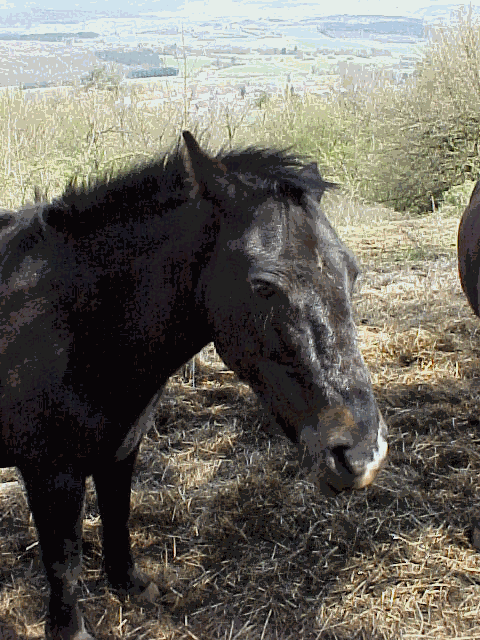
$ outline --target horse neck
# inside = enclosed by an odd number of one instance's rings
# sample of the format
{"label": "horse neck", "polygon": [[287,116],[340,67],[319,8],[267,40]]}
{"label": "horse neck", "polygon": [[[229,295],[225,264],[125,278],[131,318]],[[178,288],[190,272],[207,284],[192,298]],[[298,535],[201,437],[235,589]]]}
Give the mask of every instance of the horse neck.
{"label": "horse neck", "polygon": [[148,253],[136,257],[139,272],[147,275],[149,295],[155,307],[167,310],[171,321],[165,327],[165,333],[175,335],[176,348],[181,350],[180,343],[184,345],[186,359],[190,358],[213,339],[213,331],[210,326],[204,298],[201,289],[202,276],[216,250],[217,234],[207,215],[202,215],[200,210],[183,211],[177,208],[152,221],[151,230],[152,236]]}

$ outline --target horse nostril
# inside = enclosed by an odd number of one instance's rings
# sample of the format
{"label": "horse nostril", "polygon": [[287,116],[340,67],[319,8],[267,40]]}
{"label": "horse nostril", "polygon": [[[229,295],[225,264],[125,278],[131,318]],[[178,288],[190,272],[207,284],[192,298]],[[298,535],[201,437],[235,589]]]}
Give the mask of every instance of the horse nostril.
{"label": "horse nostril", "polygon": [[337,445],[330,449],[333,466],[333,470],[337,472],[343,472],[345,471],[350,474],[355,474],[348,460],[347,453],[350,447],[347,445]]}

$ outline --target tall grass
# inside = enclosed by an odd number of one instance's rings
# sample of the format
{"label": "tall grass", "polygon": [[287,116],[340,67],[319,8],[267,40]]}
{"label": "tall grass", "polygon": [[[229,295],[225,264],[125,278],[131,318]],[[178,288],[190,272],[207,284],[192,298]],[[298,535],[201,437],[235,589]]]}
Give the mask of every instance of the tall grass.
{"label": "tall grass", "polygon": [[[72,175],[90,178],[109,172],[114,173],[168,149],[185,126],[193,129],[212,150],[225,147],[253,145],[292,148],[293,152],[317,158],[328,177],[334,175],[337,168],[347,152],[342,142],[345,123],[337,121],[327,104],[314,97],[287,96],[270,100],[259,109],[247,102],[230,105],[213,104],[208,114],[200,117],[191,112],[189,96],[177,96],[154,110],[144,108],[144,103],[156,95],[146,84],[135,89],[128,85],[117,87],[115,92],[100,88],[72,88],[66,93],[32,100],[21,90],[3,92],[0,97],[0,202],[2,207],[15,208],[32,199],[35,185],[48,186],[51,196],[59,195]],[[189,75],[185,65],[184,74]]]}
{"label": "tall grass", "polygon": [[92,177],[107,170],[115,173],[139,160],[152,157],[164,146],[169,145],[177,136],[180,122],[178,111],[172,107],[165,107],[161,119],[156,118],[155,114],[138,108],[137,104],[142,96],[136,91],[113,91],[94,89],[89,91],[78,87],[70,90],[67,94],[31,100],[20,90],[5,91],[0,98],[0,195],[1,205],[8,208],[14,208],[31,199],[35,185],[48,185],[51,195],[58,195],[73,175]]}

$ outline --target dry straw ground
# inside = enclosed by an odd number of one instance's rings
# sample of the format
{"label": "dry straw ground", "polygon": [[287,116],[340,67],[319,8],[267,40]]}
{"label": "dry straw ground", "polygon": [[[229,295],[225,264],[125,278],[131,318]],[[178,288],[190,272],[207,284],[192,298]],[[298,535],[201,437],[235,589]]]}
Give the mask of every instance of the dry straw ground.
{"label": "dry straw ground", "polygon": [[[480,638],[480,554],[470,543],[471,526],[480,509],[480,360],[480,322],[472,315],[460,290],[456,269],[455,240],[459,209],[418,218],[357,206],[330,198],[327,209],[345,241],[356,251],[364,270],[355,299],[361,345],[371,372],[380,405],[390,427],[390,460],[372,487],[333,499],[321,498],[299,472],[294,448],[270,430],[249,389],[223,368],[210,347],[196,363],[195,389],[184,372],[172,378],[158,412],[157,426],[143,444],[133,490],[131,527],[134,549],[140,564],[165,589],[162,603],[148,611],[123,602],[106,589],[101,567],[100,524],[94,491],[90,485],[84,526],[85,566],[82,576],[83,604],[98,640],[130,639],[141,640],[367,640],[427,638],[465,640]],[[7,492],[1,497],[0,534],[0,640],[41,638],[47,585],[39,568],[35,533],[22,493]],[[14,470],[3,471],[3,481],[15,480]]]}

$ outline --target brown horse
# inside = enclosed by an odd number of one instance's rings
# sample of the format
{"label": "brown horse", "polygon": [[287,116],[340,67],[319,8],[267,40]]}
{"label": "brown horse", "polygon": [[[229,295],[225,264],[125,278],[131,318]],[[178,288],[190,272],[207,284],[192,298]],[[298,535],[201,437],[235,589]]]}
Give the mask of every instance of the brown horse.
{"label": "brown horse", "polygon": [[477,316],[480,316],[480,181],[478,181],[474,188],[468,205],[461,219],[458,231],[458,262],[460,279],[463,290],[473,310]]}
{"label": "brown horse", "polygon": [[280,152],[252,149],[209,157],[185,131],[186,155],[177,149],[164,158],[108,182],[69,190],[58,200],[25,208],[15,214],[4,213],[0,242],[0,466],[17,466],[22,473],[38,533],[43,560],[51,591],[45,635],[52,640],[90,640],[77,604],[76,584],[81,565],[82,510],[86,476],[93,475],[102,519],[105,568],[110,583],[118,592],[149,600],[156,596],[157,588],[135,568],[129,543],[128,523],[132,469],[143,433],[151,426],[160,391],[171,374],[212,340],[225,363],[250,384],[287,437],[303,446],[305,464],[314,474],[320,491],[329,493],[370,484],[387,455],[386,428],[374,399],[369,375],[358,348],[351,306],[351,294],[358,271],[353,255],[345,248],[318,205],[326,187],[315,165],[303,166],[297,159]]}

